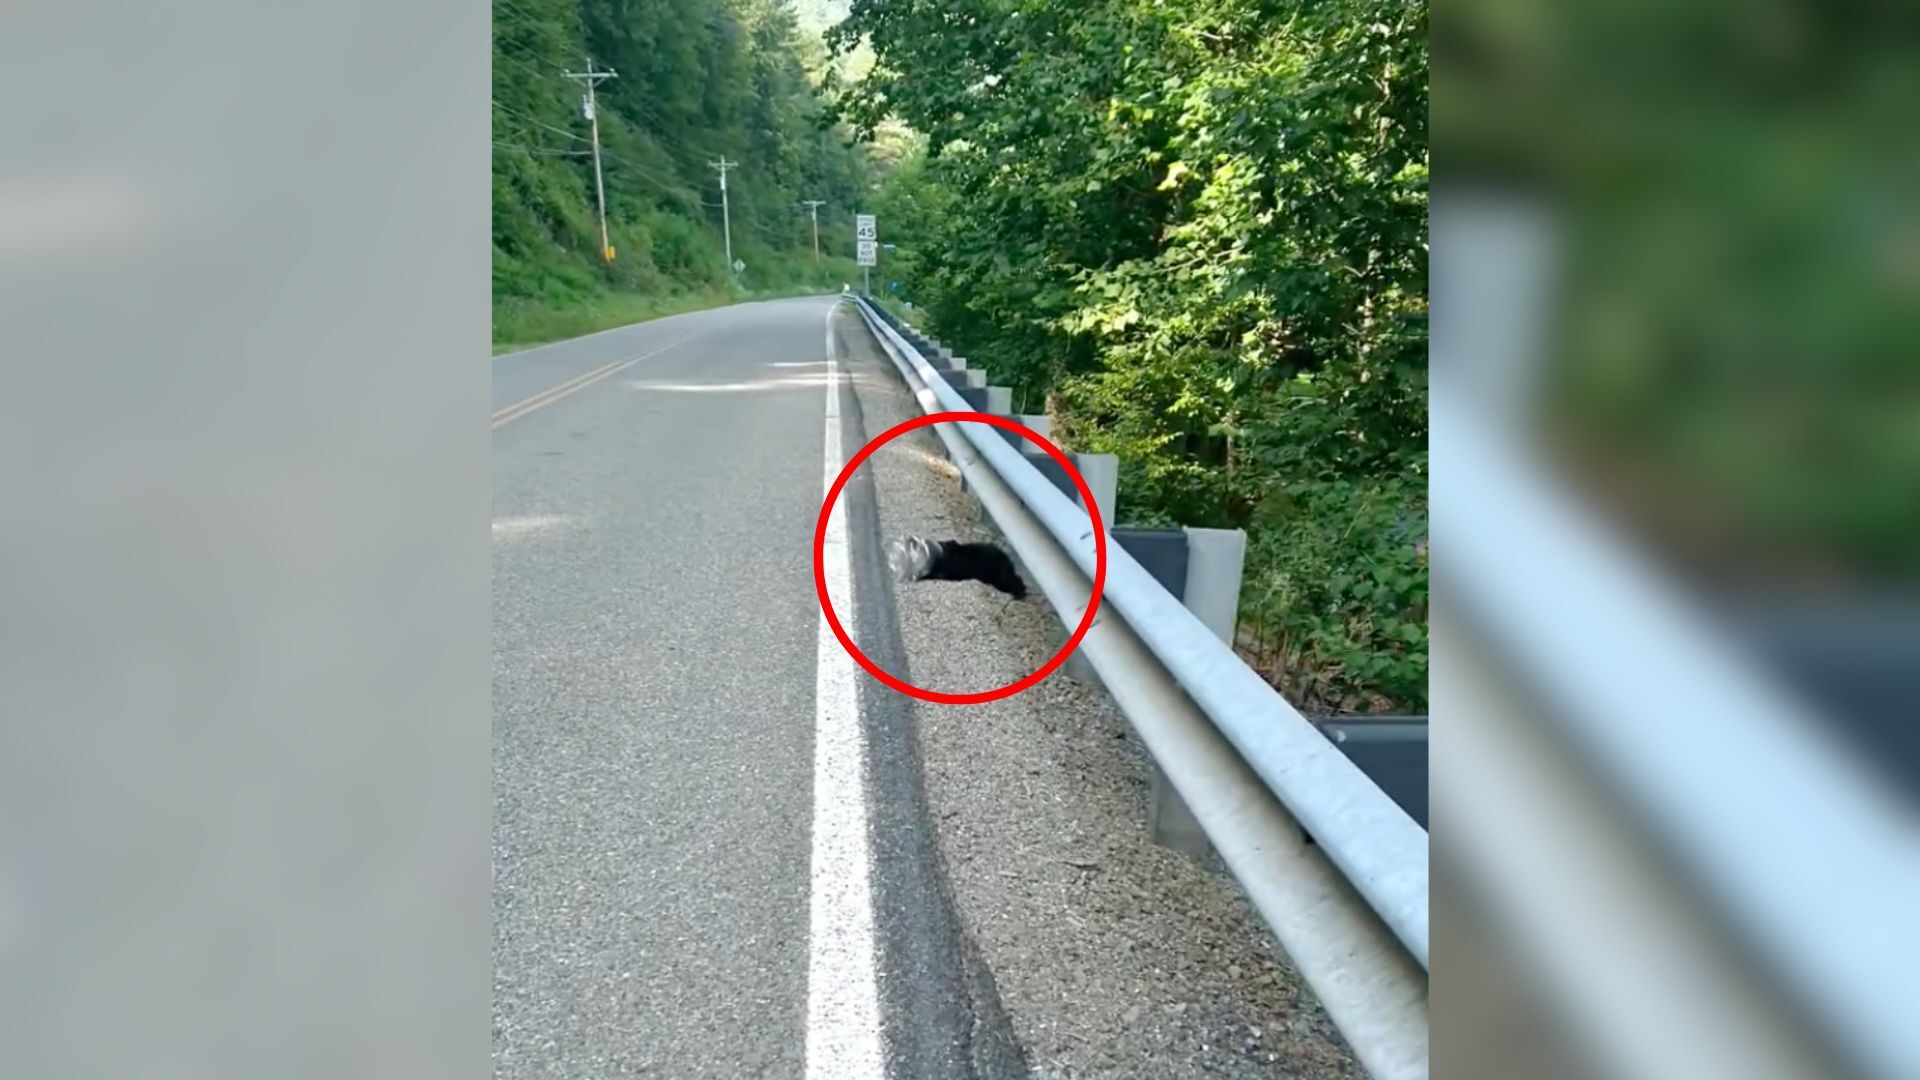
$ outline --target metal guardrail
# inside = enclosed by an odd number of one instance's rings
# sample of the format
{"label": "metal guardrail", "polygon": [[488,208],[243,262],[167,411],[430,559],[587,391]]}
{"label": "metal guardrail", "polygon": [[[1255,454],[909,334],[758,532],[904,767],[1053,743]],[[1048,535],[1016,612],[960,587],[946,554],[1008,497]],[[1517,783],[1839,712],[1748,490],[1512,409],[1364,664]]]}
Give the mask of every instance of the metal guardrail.
{"label": "metal guardrail", "polygon": [[[1920,952],[1920,827],[1912,797],[1883,772],[1913,729],[1912,650],[1879,622],[1862,635],[1858,592],[1776,580],[1756,602],[1798,597],[1794,638],[1758,647],[1724,593],[1662,560],[1557,465],[1547,387],[1557,353],[1579,337],[1561,309],[1581,222],[1576,205],[1469,188],[1434,202],[1429,411],[1432,544],[1445,568],[1433,578],[1430,702],[1446,719],[1446,756],[1431,776],[1442,863],[1436,906],[1449,926],[1450,998],[1470,1004],[1448,1019],[1466,1042],[1492,1048],[1551,1028],[1550,1044],[1518,1074],[1664,1079],[1920,1076],[1920,1032],[1913,983]],[[1780,671],[1811,638],[1845,626],[1838,667],[1854,702],[1837,702]],[[1874,719],[1900,734],[1855,745],[1835,713],[1874,698]],[[1721,387],[1665,404],[1702,431],[1734,391]],[[1448,1070],[1498,1080],[1517,1074],[1456,1043]],[[1723,512],[1739,503],[1692,476],[1680,487]],[[1914,598],[1879,582],[1874,602],[1910,617]],[[1474,998],[1505,1007],[1474,1030]],[[1662,460],[1647,446],[1628,455],[1643,467]]]}
{"label": "metal guardrail", "polygon": [[[1236,877],[1372,1076],[1423,1077],[1427,1071],[1428,854],[1426,833],[1350,760],[1109,537],[1103,612],[1080,648]],[[1073,625],[1085,609],[1096,558],[1087,511],[1068,498],[998,432],[983,424],[937,424],[935,428],[968,484],[1062,618]],[[870,302],[856,298],[857,308],[926,411],[975,411],[933,364]]]}
{"label": "metal guardrail", "polygon": [[[1920,1031],[1913,1003],[1914,916],[1920,891],[1920,833],[1895,793],[1863,769],[1813,709],[1769,681],[1590,513],[1553,486],[1514,432],[1492,424],[1460,388],[1437,380],[1431,392],[1432,448],[1450,467],[1435,476],[1433,533],[1453,559],[1441,605],[1454,632],[1436,634],[1434,698],[1458,704],[1457,754],[1475,764],[1475,783],[1444,785],[1449,834],[1503,928],[1531,956],[1531,977],[1550,991],[1599,1059],[1623,1076],[1757,1076],[1780,1067],[1779,1049],[1756,1054],[1754,1032],[1772,1029],[1780,1005],[1829,1040],[1860,1076],[1912,1077],[1920,1063]],[[1745,1027],[1740,1038],[1711,1039],[1685,1010],[1614,969],[1622,951],[1594,929],[1630,919],[1646,941],[1657,918],[1692,936],[1704,925],[1741,946],[1740,967],[1659,951],[1667,987],[1684,986]],[[1498,671],[1528,688],[1526,708],[1503,702],[1454,670]],[[1645,865],[1605,853],[1609,845],[1648,844],[1658,857]],[[1589,837],[1594,822],[1619,819],[1625,840]]]}

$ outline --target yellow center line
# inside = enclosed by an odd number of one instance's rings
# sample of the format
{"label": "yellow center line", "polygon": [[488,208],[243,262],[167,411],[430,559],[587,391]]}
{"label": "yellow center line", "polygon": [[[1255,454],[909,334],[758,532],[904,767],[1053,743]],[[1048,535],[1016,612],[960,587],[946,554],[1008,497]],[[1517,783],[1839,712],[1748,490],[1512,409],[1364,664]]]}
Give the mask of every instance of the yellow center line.
{"label": "yellow center line", "polygon": [[640,361],[660,354],[703,335],[709,331],[701,331],[650,351],[612,362],[533,395],[519,402],[501,409],[492,414],[492,428],[496,429],[511,421],[559,400],[591,384],[602,380]]}

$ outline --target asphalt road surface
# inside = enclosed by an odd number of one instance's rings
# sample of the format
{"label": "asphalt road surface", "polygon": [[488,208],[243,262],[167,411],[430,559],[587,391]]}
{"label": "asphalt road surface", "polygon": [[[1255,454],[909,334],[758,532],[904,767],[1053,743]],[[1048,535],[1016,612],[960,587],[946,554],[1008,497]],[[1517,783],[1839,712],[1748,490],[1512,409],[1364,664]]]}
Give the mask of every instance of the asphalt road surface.
{"label": "asphalt road surface", "polygon": [[[861,673],[821,624],[812,572],[812,543],[827,480],[870,437],[914,411],[859,320],[827,297],[738,306],[669,318],[494,359],[494,1056],[496,1077],[804,1078],[808,1080],[1101,1080],[1357,1076],[1330,1025],[1231,884],[1151,843],[1144,822],[1146,760],[1114,710],[1063,675],[989,707],[920,706]],[[979,583],[893,583],[886,574],[881,530],[985,537],[924,433],[889,444],[846,487],[822,549],[836,612],[870,658],[905,680],[952,691],[1006,684],[1034,669],[1055,646],[1058,619],[1039,602],[1012,605]]]}
{"label": "asphalt road surface", "polygon": [[[870,973],[873,1033],[843,1011],[835,1037],[874,1038],[886,1077],[1008,1077],[1024,1072],[989,982],[957,929],[926,822],[910,709],[861,674],[858,701],[867,867],[814,863],[817,695],[824,668],[810,554],[828,448],[830,298],[804,298],[687,314],[493,359],[495,1076],[830,1077],[827,1061],[808,1062],[809,1026],[821,1024],[820,942],[808,923],[817,892],[868,875],[871,915],[861,926],[873,959],[829,969]],[[851,485],[844,502],[861,645],[893,671],[905,671],[879,553],[870,480]],[[835,388],[844,454],[866,442],[856,396]]]}

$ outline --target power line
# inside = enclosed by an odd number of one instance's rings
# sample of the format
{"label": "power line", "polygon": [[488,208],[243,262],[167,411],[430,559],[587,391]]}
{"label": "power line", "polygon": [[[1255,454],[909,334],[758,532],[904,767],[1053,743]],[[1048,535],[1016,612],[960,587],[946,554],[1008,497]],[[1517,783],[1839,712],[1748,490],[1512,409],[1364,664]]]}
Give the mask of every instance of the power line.
{"label": "power line", "polygon": [[[542,21],[533,15],[504,0],[494,0],[494,11],[497,16],[502,8],[509,14],[518,18],[523,26],[532,29],[543,30],[554,24]],[[561,28],[562,32],[569,30],[573,33],[585,37],[584,26],[577,17],[578,13],[577,8],[575,24],[572,28]]]}
{"label": "power line", "polygon": [[[636,122],[631,129],[635,135],[645,137],[671,151],[675,151],[689,165],[697,164],[700,160],[713,155],[713,151],[695,146],[675,136],[670,136],[664,131]],[[633,100],[630,95],[620,98],[618,110],[631,108],[661,127],[673,126],[663,115],[642,101]]]}
{"label": "power line", "polygon": [[716,204],[706,204],[693,195],[690,190],[671,178],[664,179],[630,159],[625,158],[608,151],[603,151],[604,157],[608,160],[624,165],[665,193],[673,196],[684,205],[691,207]]}
{"label": "power line", "polygon": [[[634,129],[684,156],[689,164],[714,154],[712,150],[695,146],[676,137],[667,135],[664,131],[637,125]],[[663,127],[672,127],[672,122],[659,112],[642,101],[633,100],[630,96],[622,96],[619,107],[623,109],[632,109]],[[530,74],[545,78],[544,74],[531,64],[506,51],[499,51],[500,58],[504,59]]]}
{"label": "power line", "polygon": [[[512,51],[503,47],[497,39],[494,43],[494,54],[497,59],[504,60],[543,81],[550,77],[549,71],[537,65],[554,62],[548,55],[530,53],[523,56],[517,55]],[[556,49],[551,51],[557,53],[564,50]]]}
{"label": "power line", "polygon": [[506,0],[493,0],[493,9],[504,9],[508,12],[519,17],[529,25],[546,25],[537,20],[534,16]]}
{"label": "power line", "polygon": [[[547,57],[526,57],[516,56],[512,51],[502,48],[500,42],[494,41],[495,50],[501,58],[533,74],[543,74],[527,61],[545,62]],[[646,102],[623,96],[622,107],[632,109],[663,125],[671,125],[671,121]],[[682,148],[693,151],[696,156],[704,156],[713,152],[709,149],[693,147],[689,144],[682,144]]]}
{"label": "power line", "polygon": [[499,142],[493,142],[494,149],[515,151],[538,156],[585,156],[589,151],[526,146]]}
{"label": "power line", "polygon": [[589,142],[590,140],[571,131],[548,124],[529,115],[522,113],[502,104],[496,99],[492,99],[493,106],[501,110],[509,115],[579,142]]}
{"label": "power line", "polygon": [[[647,132],[658,141],[665,145],[676,148],[694,160],[714,154],[712,150],[696,147],[677,138],[670,138],[662,131],[655,130]],[[643,102],[627,102],[646,116],[663,127],[672,126],[670,121],[661,114]]]}
{"label": "power line", "polygon": [[[503,60],[520,67],[532,74],[541,75],[544,74],[533,66],[533,56],[524,57],[517,55],[496,38],[493,42],[493,51],[495,59]],[[544,56],[537,59],[545,59]]]}
{"label": "power line", "polygon": [[[605,160],[620,165],[673,199],[690,208],[722,208],[722,203],[705,201],[695,196],[682,180],[656,172],[636,161],[603,148],[602,153]],[[591,150],[582,150],[526,146],[495,141],[494,148],[544,156],[589,156]],[[771,235],[767,230],[748,220],[744,225],[757,231]]]}
{"label": "power line", "polygon": [[665,176],[633,160],[615,154],[610,151],[603,151],[605,157],[609,160],[618,162],[630,168],[645,178],[652,180],[657,184],[685,194],[692,198],[691,190],[684,181],[669,175]]}
{"label": "power line", "polygon": [[[695,146],[675,136],[669,136],[665,131],[637,124],[632,128],[636,134],[643,135],[680,156],[686,164],[694,164],[713,154],[712,150]],[[624,96],[620,101],[619,109],[631,108],[641,115],[652,120],[662,128],[673,126],[665,116],[642,101],[633,100]],[[512,53],[499,49],[496,41],[496,54],[523,71],[543,79],[548,77],[532,64],[516,57]]]}

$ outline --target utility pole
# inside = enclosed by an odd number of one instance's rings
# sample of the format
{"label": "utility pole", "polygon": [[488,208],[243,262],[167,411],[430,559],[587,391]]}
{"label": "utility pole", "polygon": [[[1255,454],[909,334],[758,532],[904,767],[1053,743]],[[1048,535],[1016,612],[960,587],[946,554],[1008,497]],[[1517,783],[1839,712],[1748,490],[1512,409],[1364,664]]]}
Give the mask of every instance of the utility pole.
{"label": "utility pole", "polygon": [[588,89],[583,102],[583,109],[592,126],[592,144],[596,178],[596,189],[600,222],[602,261],[611,263],[613,256],[613,250],[609,241],[606,213],[600,142],[598,134],[596,86],[600,81],[617,77],[617,73],[611,69],[596,72],[589,56],[585,73],[565,72],[565,77],[583,81]]}
{"label": "utility pole", "polygon": [[820,261],[818,214],[818,207],[824,204],[824,200],[806,200],[802,203],[809,207],[812,215],[813,235],[813,244],[816,263]]}
{"label": "utility pole", "polygon": [[734,258],[731,248],[730,225],[730,210],[728,201],[727,172],[730,168],[737,168],[739,163],[727,161],[723,156],[717,161],[709,162],[710,167],[715,168],[719,174],[719,183],[722,199],[726,257],[729,273],[733,273]]}

